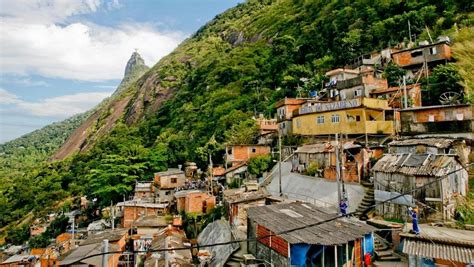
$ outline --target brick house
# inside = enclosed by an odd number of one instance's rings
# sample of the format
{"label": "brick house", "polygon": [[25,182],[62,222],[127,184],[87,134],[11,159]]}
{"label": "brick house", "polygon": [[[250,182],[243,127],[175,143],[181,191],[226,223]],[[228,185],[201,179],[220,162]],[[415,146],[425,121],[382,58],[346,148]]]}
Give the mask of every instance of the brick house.
{"label": "brick house", "polygon": [[437,135],[441,136],[462,137],[474,139],[474,106],[467,104],[461,104],[457,105],[448,105],[430,106],[405,109],[399,111],[400,117],[400,123],[398,127],[402,135],[425,135],[429,134],[431,136]]}
{"label": "brick house", "polygon": [[[403,107],[404,97],[404,87],[390,87],[388,88],[383,88],[372,90],[370,93],[371,97],[382,99],[387,99],[389,107],[396,109],[399,109]],[[419,84],[412,84],[406,86],[408,107],[418,107],[422,106],[421,88]]]}
{"label": "brick house", "polygon": [[183,211],[187,213],[198,214],[204,214],[208,213],[215,207],[216,203],[216,197],[208,194],[209,193],[198,190],[182,190],[184,191],[179,191],[175,193],[177,207],[178,213]]}
{"label": "brick house", "polygon": [[231,145],[226,147],[226,163],[235,166],[247,161],[251,158],[262,155],[269,155],[271,152],[271,147],[267,145],[249,144],[251,145]]}
{"label": "brick house", "polygon": [[122,227],[127,228],[132,227],[134,222],[139,218],[143,216],[154,215],[160,215],[167,214],[169,210],[169,203],[149,203],[138,201],[131,200],[131,201],[120,202],[115,205],[119,208],[119,212],[116,216],[121,219],[121,223]]}
{"label": "brick house", "polygon": [[[307,226],[313,223],[333,218],[337,215],[308,203],[297,202],[299,203],[267,205],[268,206],[253,207],[248,209],[248,224],[247,237],[252,240],[247,242],[249,252],[261,259],[266,261],[276,266],[305,266],[309,265],[330,266],[363,266],[363,256],[365,252],[373,254],[373,232],[377,229],[354,218],[341,218],[316,226]],[[302,229],[282,234],[277,233],[297,228]]]}
{"label": "brick house", "polygon": [[[298,147],[295,153],[299,163],[298,170],[302,171],[309,167],[312,164],[316,164],[320,171],[320,176],[329,180],[336,180],[336,155],[335,150],[336,146],[336,142],[332,141],[332,142],[309,144]],[[361,180],[367,173],[370,156],[369,152],[360,144],[352,141],[344,142],[341,147],[343,150],[341,161],[344,165],[343,180],[347,182],[360,182]]]}
{"label": "brick house", "polygon": [[277,111],[277,118],[278,128],[282,135],[286,135],[292,133],[292,123],[293,111],[298,110],[301,106],[303,104],[308,100],[304,99],[289,98],[285,97],[285,98],[276,102],[275,107]]}
{"label": "brick house", "polygon": [[172,203],[174,199],[174,192],[176,188],[184,186],[186,179],[185,172],[178,169],[171,169],[171,168],[166,171],[155,173],[154,178],[154,188],[155,200],[160,203]]}
{"label": "brick house", "polygon": [[266,205],[266,201],[268,196],[271,196],[267,193],[262,191],[246,191],[243,187],[238,189],[229,189],[224,191],[224,201],[228,211],[228,219],[232,227],[238,227],[243,226],[245,232],[247,227],[247,209],[251,207],[262,206]]}

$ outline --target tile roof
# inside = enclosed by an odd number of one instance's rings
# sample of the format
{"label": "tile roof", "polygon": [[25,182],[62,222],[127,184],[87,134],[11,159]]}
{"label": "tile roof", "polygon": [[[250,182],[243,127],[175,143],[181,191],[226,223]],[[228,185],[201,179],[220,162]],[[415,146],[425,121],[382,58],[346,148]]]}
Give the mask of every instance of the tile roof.
{"label": "tile roof", "polygon": [[407,175],[433,176],[440,177],[445,175],[452,170],[455,165],[461,165],[455,156],[447,155],[421,154],[385,154],[374,166],[372,170],[376,172],[393,173],[399,173]]}
{"label": "tile roof", "polygon": [[159,209],[160,208],[166,208],[170,205],[167,203],[159,203],[145,202],[138,200],[128,200],[130,201],[121,202],[117,203],[116,207],[138,207],[155,208]]}
{"label": "tile roof", "polygon": [[[218,243],[227,242],[234,240],[231,229],[229,223],[222,220],[217,220],[207,225],[206,228],[202,231],[198,237],[198,244],[201,246]],[[203,249],[210,251],[213,255],[211,266],[224,266],[228,259],[240,246],[238,243],[234,243],[228,245],[209,247],[203,247]]]}
{"label": "tile roof", "polygon": [[166,227],[168,224],[167,220],[166,220],[165,216],[152,215],[148,215],[148,216],[141,217],[136,220],[133,224],[134,227]]}
{"label": "tile roof", "polygon": [[237,203],[251,201],[263,199],[270,195],[268,193],[261,190],[257,191],[244,192],[246,190],[238,188],[240,189],[233,189],[225,190],[224,193],[224,197],[225,201],[231,204],[233,203]]}
{"label": "tile roof", "polygon": [[105,239],[109,240],[110,243],[118,241],[126,235],[128,231],[128,229],[117,229],[113,230],[107,230],[89,236],[86,240],[82,241],[80,245],[82,246],[84,245],[100,243]]}
{"label": "tile roof", "polygon": [[[296,151],[293,153],[326,153],[333,152],[335,151],[336,143],[335,141],[329,141],[327,142],[323,142],[319,143],[302,145],[303,146],[298,147]],[[358,148],[362,147],[362,146],[353,141],[343,142],[343,149],[347,149]]]}
{"label": "tile roof", "polygon": [[403,240],[403,253],[429,258],[442,259],[465,263],[474,263],[474,247],[467,247],[437,243],[430,241],[407,239]]}
{"label": "tile roof", "polygon": [[[249,208],[247,212],[249,218],[273,232],[277,233],[299,227],[302,227],[329,219],[333,218],[338,215],[327,210],[308,203],[290,203],[288,204],[279,204]],[[340,218],[329,222],[279,235],[291,244],[297,244],[302,243],[324,245],[335,245],[344,244],[350,241],[363,237],[365,234],[373,232],[376,228],[370,226],[355,218]]]}
{"label": "tile roof", "polygon": [[160,172],[155,173],[155,175],[165,176],[172,175],[176,175],[183,174],[184,176],[184,171],[181,170],[176,168],[169,168],[168,170]]}
{"label": "tile roof", "polygon": [[411,138],[413,139],[397,140],[393,141],[389,143],[389,146],[406,146],[425,145],[440,148],[449,148],[456,140],[457,139],[441,138]]}

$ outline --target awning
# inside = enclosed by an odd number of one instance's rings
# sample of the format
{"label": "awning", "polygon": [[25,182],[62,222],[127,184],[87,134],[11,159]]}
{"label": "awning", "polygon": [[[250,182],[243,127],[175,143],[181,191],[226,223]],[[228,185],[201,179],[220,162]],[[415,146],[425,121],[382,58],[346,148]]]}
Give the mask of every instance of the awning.
{"label": "awning", "polygon": [[[387,200],[395,197],[401,195],[400,193],[396,192],[391,192],[379,190],[375,190],[374,193],[375,201],[378,202],[386,201]],[[410,195],[405,195],[400,197],[399,197],[388,202],[392,203],[407,206],[412,206],[414,205],[414,201],[412,196]]]}
{"label": "awning", "polygon": [[418,240],[405,239],[403,245],[403,253],[410,255],[418,256],[426,258],[430,258],[439,259],[449,260],[464,263],[474,263],[474,248],[470,247],[459,246],[439,243],[432,242],[428,241]]}

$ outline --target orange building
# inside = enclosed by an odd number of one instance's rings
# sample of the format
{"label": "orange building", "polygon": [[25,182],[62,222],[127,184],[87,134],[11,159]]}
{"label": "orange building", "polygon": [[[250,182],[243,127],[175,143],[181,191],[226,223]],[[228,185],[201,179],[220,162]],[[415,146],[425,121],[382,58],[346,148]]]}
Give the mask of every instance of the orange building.
{"label": "orange building", "polygon": [[187,213],[199,214],[203,214],[208,213],[214,208],[216,204],[216,200],[215,196],[209,195],[208,193],[197,190],[187,190],[183,191],[177,191],[175,195],[177,202],[177,209],[179,213],[183,211]]}
{"label": "orange building", "polygon": [[168,213],[169,209],[169,203],[148,203],[136,201],[127,201],[123,202],[118,202],[117,206],[120,210],[119,214],[117,214],[117,217],[121,217],[121,225],[125,228],[129,228],[133,226],[133,222],[139,218],[139,217],[151,215],[162,215]]}
{"label": "orange building", "polygon": [[[382,99],[387,99],[389,107],[396,109],[399,109],[403,107],[404,97],[404,88],[400,87],[392,87],[388,88],[382,88],[374,90],[370,92],[371,97]],[[422,107],[421,89],[420,84],[406,85],[408,104],[409,107]]]}
{"label": "orange building", "polygon": [[404,135],[418,135],[435,134],[456,137],[474,138],[474,106],[467,104],[462,104],[458,105],[448,105],[432,106],[404,109],[399,111],[400,117],[399,115],[400,122],[398,130]]}
{"label": "orange building", "polygon": [[246,162],[251,158],[261,155],[268,155],[272,152],[270,146],[264,145],[260,145],[257,144],[253,145],[233,145],[226,147],[226,163],[230,163],[234,166],[242,164],[244,162]]}
{"label": "orange building", "polygon": [[278,128],[277,120],[275,119],[268,119],[264,118],[263,114],[259,114],[261,115],[259,117],[255,119],[258,125],[260,135],[265,135],[271,133],[277,132]]}
{"label": "orange building", "polygon": [[288,98],[284,97],[286,98],[279,101],[275,104],[277,111],[277,119],[278,127],[280,130],[282,135],[290,134],[292,130],[292,122],[293,112],[301,107],[307,100],[303,99]]}
{"label": "orange building", "polygon": [[431,65],[435,64],[444,63],[452,59],[452,54],[450,46],[448,41],[444,40],[439,42],[431,44],[421,45],[415,48],[407,49],[392,53],[392,58],[394,63],[399,66],[403,68],[408,69],[418,68],[425,64]]}

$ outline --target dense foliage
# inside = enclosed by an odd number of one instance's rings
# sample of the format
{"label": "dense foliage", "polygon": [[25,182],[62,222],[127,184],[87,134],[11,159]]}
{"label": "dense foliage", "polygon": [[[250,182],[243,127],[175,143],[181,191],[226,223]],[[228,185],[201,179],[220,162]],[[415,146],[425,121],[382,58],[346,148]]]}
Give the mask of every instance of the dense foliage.
{"label": "dense foliage", "polygon": [[[223,149],[219,144],[233,142],[232,138],[247,138],[249,135],[238,136],[236,129],[253,132],[253,126],[247,124],[249,117],[262,113],[270,117],[274,112],[274,102],[286,96],[294,96],[306,90],[318,90],[324,80],[324,73],[331,68],[344,65],[357,56],[404,41],[408,38],[408,20],[411,25],[411,31],[419,40],[427,39],[427,27],[433,37],[452,29],[455,24],[461,28],[469,26],[472,22],[468,15],[473,9],[472,1],[440,1],[428,0],[406,1],[395,0],[385,1],[341,1],[251,0],[219,15],[152,68],[147,75],[155,74],[161,77],[174,76],[173,81],[161,81],[160,86],[172,88],[174,97],[164,103],[156,114],[150,114],[145,120],[130,126],[121,123],[108,135],[99,140],[88,152],[32,170],[28,174],[2,184],[0,190],[0,205],[6,207],[0,210],[0,227],[21,218],[30,211],[42,214],[67,196],[76,196],[84,194],[97,197],[102,205],[110,205],[110,200],[117,201],[131,192],[134,180],[150,180],[152,172],[190,160],[196,161],[201,168],[206,168],[209,154],[216,164],[222,162]],[[125,93],[132,94],[138,86],[132,85]]]}

